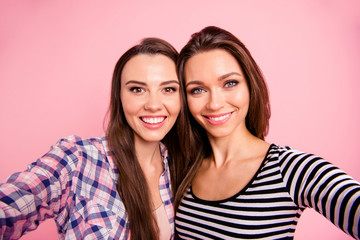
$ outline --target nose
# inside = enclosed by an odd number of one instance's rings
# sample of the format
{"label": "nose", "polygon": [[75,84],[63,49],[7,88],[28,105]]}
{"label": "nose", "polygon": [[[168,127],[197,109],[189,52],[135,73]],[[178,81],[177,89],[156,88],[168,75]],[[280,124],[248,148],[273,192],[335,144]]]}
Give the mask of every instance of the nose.
{"label": "nose", "polygon": [[144,106],[145,110],[152,111],[152,112],[160,110],[162,107],[163,106],[161,98],[158,94],[154,93],[149,93],[147,97],[147,99]]}
{"label": "nose", "polygon": [[209,100],[207,106],[208,109],[211,110],[215,111],[220,109],[224,106],[225,102],[224,98],[222,94],[215,90],[216,91],[211,91],[211,92],[209,96]]}

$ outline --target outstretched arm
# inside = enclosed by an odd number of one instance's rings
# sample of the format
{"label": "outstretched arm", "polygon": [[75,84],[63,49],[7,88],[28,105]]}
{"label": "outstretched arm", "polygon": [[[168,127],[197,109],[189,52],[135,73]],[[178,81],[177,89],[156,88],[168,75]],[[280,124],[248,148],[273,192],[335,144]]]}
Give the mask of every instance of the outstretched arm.
{"label": "outstretched arm", "polygon": [[77,158],[75,149],[63,143],[51,148],[51,150],[36,162],[30,164],[26,171],[13,174],[0,184],[0,239],[18,238],[25,233],[36,229],[40,222],[48,218],[57,217],[61,227],[61,219],[65,221],[68,211],[67,202],[69,198],[71,177]]}
{"label": "outstretched arm", "polygon": [[289,150],[282,153],[280,157],[282,164],[282,173],[287,182],[287,186],[296,204],[302,207],[311,207],[324,216],[345,232],[359,240],[360,216],[360,183],[335,166],[321,158],[313,155],[300,152],[293,150]]}

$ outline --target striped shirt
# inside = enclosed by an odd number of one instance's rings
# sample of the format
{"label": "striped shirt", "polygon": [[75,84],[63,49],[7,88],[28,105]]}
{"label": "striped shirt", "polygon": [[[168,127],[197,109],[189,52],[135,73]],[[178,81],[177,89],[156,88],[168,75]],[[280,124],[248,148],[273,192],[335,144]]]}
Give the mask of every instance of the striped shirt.
{"label": "striped shirt", "polygon": [[360,217],[360,184],[335,166],[317,156],[278,146],[272,144],[260,168],[248,185],[233,197],[219,201],[208,201],[197,198],[190,187],[184,197],[176,214],[175,220],[177,232],[182,239],[292,239],[299,219],[305,208],[310,207],[316,210],[344,231],[354,237],[359,239]]}
{"label": "striped shirt", "polygon": [[[54,218],[57,226],[60,239],[128,239],[130,235],[128,220],[124,205],[116,189],[118,174],[116,167],[111,157],[105,138],[82,139],[76,136],[71,136],[61,140],[42,157],[30,165],[26,171],[12,174],[4,183],[0,184],[0,239],[16,239],[28,231],[36,229],[39,223],[48,218]],[[164,145],[160,144],[164,168],[164,171],[159,180],[160,193],[172,233],[174,235],[174,219],[173,200],[170,185],[170,175],[168,163],[168,154]]]}

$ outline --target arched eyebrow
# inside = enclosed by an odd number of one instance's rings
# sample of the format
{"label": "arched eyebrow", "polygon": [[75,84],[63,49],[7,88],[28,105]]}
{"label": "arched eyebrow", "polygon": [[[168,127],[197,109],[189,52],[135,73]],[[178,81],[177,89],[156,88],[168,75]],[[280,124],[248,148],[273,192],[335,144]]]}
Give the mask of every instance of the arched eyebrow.
{"label": "arched eyebrow", "polygon": [[180,81],[174,80],[171,80],[162,82],[161,83],[160,85],[162,86],[164,85],[175,84],[180,85],[179,82]]}
{"label": "arched eyebrow", "polygon": [[[145,86],[148,85],[144,82],[135,80],[129,80],[129,81],[124,84],[127,85],[132,84]],[[169,81],[164,81],[160,83],[160,87],[161,86],[172,84],[176,84],[179,85],[179,82],[176,80],[167,80]]]}
{"label": "arched eyebrow", "polygon": [[225,74],[219,77],[218,80],[219,81],[221,81],[233,75],[236,75],[242,77],[243,75],[237,72],[231,72],[226,74]]}
{"label": "arched eyebrow", "polygon": [[125,83],[125,85],[134,84],[139,85],[143,85],[144,86],[147,84],[145,82],[133,80],[129,80],[129,81]]}
{"label": "arched eyebrow", "polygon": [[[231,72],[226,74],[225,74],[219,77],[218,76],[218,81],[222,81],[227,78],[233,75],[237,75],[238,76],[243,77],[243,75],[237,72]],[[185,87],[189,87],[188,86],[193,84],[195,85],[199,85],[203,84],[203,82],[198,80],[193,80],[195,81],[188,82]]]}
{"label": "arched eyebrow", "polygon": [[189,87],[188,86],[193,84],[194,85],[200,85],[204,82],[196,80],[194,81],[188,82],[185,87]]}

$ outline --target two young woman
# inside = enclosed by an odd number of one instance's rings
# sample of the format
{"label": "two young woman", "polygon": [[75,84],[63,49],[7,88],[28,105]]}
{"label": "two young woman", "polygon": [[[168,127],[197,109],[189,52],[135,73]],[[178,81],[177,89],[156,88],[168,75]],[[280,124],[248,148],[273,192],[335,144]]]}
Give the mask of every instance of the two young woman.
{"label": "two young woman", "polygon": [[[116,65],[113,78],[110,111],[110,122],[105,138],[83,139],[71,137],[62,140],[26,171],[12,175],[0,188],[0,231],[3,238],[17,237],[27,230],[32,230],[45,218],[54,217],[61,237],[71,239],[95,239],[99,238],[116,239],[166,239],[174,237],[174,220],[173,195],[175,191],[176,227],[179,237],[186,239],[242,238],[265,239],[293,238],[296,224],[305,207],[312,207],[352,236],[358,238],[360,213],[360,185],[339,169],[318,157],[265,142],[270,114],[268,91],[263,77],[259,68],[244,45],[231,33],[215,27],[208,27],[195,34],[181,52],[178,62],[178,80],[175,69],[177,54],[173,47],[160,39],[148,39],[126,52]],[[185,105],[185,94],[188,102],[188,111]]]}

